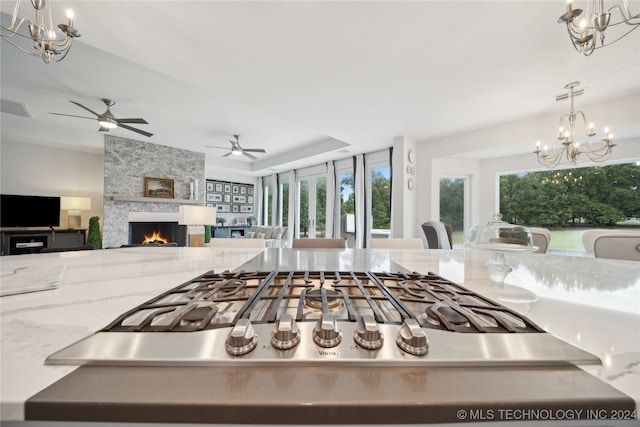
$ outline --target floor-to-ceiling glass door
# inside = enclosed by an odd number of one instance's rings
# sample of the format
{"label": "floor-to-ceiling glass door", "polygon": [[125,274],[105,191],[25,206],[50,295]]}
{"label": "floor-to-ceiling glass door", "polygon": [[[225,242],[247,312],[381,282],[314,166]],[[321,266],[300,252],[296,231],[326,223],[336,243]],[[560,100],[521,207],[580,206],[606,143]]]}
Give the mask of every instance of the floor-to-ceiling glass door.
{"label": "floor-to-ceiling glass door", "polygon": [[446,224],[450,224],[453,230],[452,239],[452,244],[463,244],[465,234],[468,226],[470,210],[469,193],[469,177],[444,177],[440,179],[440,208],[440,221]]}
{"label": "floor-to-ceiling glass door", "polygon": [[296,236],[299,238],[324,238],[326,231],[326,207],[327,181],[326,176],[311,176],[298,180],[299,209],[297,213],[298,219],[296,222]]}
{"label": "floor-to-ceiling glass door", "polygon": [[270,182],[265,182],[263,188],[263,196],[264,204],[263,208],[264,212],[263,225],[267,226],[271,226],[275,225],[273,219],[273,212],[274,184]]}
{"label": "floor-to-ceiling glass door", "polygon": [[339,179],[338,184],[340,199],[340,220],[339,224],[340,230],[340,235],[346,242],[346,246],[353,249],[355,241],[355,205],[354,182],[354,178],[353,169],[342,172],[339,173]]}

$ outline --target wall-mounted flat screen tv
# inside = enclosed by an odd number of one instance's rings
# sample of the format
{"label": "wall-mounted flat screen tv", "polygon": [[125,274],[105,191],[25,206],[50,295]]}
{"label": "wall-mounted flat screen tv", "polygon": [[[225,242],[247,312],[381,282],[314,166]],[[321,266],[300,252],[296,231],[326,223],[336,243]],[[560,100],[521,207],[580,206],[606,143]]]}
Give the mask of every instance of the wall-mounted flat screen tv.
{"label": "wall-mounted flat screen tv", "polygon": [[0,197],[0,227],[57,227],[60,223],[60,197],[13,195],[2,194]]}

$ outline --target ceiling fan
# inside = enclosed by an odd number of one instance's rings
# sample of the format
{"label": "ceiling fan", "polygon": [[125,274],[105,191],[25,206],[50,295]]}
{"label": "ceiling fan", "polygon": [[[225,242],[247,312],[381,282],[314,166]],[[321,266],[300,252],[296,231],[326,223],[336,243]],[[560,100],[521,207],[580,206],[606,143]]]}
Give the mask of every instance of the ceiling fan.
{"label": "ceiling fan", "polygon": [[[231,144],[231,151],[221,157],[226,157],[232,154],[237,155],[243,155],[253,160],[257,160],[258,158],[248,153],[250,152],[265,153],[267,152],[263,149],[245,149],[240,146],[239,141],[239,135],[233,135],[236,141],[230,140],[229,141]],[[205,147],[223,149],[228,149],[227,147],[209,146]]]}
{"label": "ceiling fan", "polygon": [[[111,100],[102,98],[102,100],[107,107],[107,109],[104,113],[99,114],[87,107],[75,101],[69,101],[72,103],[88,111],[96,116],[100,126],[99,131],[102,132],[109,132],[109,130],[119,127],[150,137],[154,134],[126,125],[129,124],[148,124],[148,122],[141,118],[118,118],[113,115],[110,110],[111,106],[115,105],[115,102]],[[58,113],[49,113],[56,115],[80,118],[96,120],[96,118]]]}

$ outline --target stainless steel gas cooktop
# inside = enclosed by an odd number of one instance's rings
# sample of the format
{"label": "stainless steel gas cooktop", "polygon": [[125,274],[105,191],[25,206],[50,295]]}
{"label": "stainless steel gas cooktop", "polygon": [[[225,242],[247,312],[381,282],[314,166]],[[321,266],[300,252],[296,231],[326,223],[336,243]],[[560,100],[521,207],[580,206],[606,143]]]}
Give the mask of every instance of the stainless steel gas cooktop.
{"label": "stainless steel gas cooktop", "polygon": [[52,364],[136,365],[257,365],[294,363],[315,365],[319,363],[406,366],[465,365],[536,365],[601,363],[598,358],[547,333],[525,317],[495,302],[435,274],[338,271],[298,271],[244,272],[207,273],[174,288],[123,314],[101,331],[50,356],[45,363]]}

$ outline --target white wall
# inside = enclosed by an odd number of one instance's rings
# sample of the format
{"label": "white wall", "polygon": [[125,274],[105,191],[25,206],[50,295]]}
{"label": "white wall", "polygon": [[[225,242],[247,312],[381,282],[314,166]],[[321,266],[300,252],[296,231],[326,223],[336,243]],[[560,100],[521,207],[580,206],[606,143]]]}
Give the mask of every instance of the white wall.
{"label": "white wall", "polygon": [[221,170],[210,164],[205,164],[205,175],[206,179],[211,180],[234,182],[244,184],[249,184],[258,185],[258,178],[256,177],[240,174],[229,173],[229,170]]}
{"label": "white wall", "polygon": [[408,154],[409,150],[416,150],[416,143],[407,137],[398,137],[394,139],[392,165],[393,165],[391,226],[393,238],[408,238],[419,237],[418,231],[415,226],[416,222],[416,207],[417,189],[410,190],[408,187],[408,180],[411,179],[415,182],[417,177],[411,174],[407,171],[407,167],[417,169],[416,164],[411,164],[408,160]]}
{"label": "white wall", "polygon": [[[46,146],[8,141],[3,139],[0,148],[0,192],[4,194],[34,195],[43,196],[79,196],[91,198],[91,211],[82,211],[82,227],[87,229],[90,216],[99,216],[102,220],[103,212],[102,196],[103,192],[103,154],[53,148]],[[67,222],[66,211],[61,211],[61,228],[67,229]]]}

